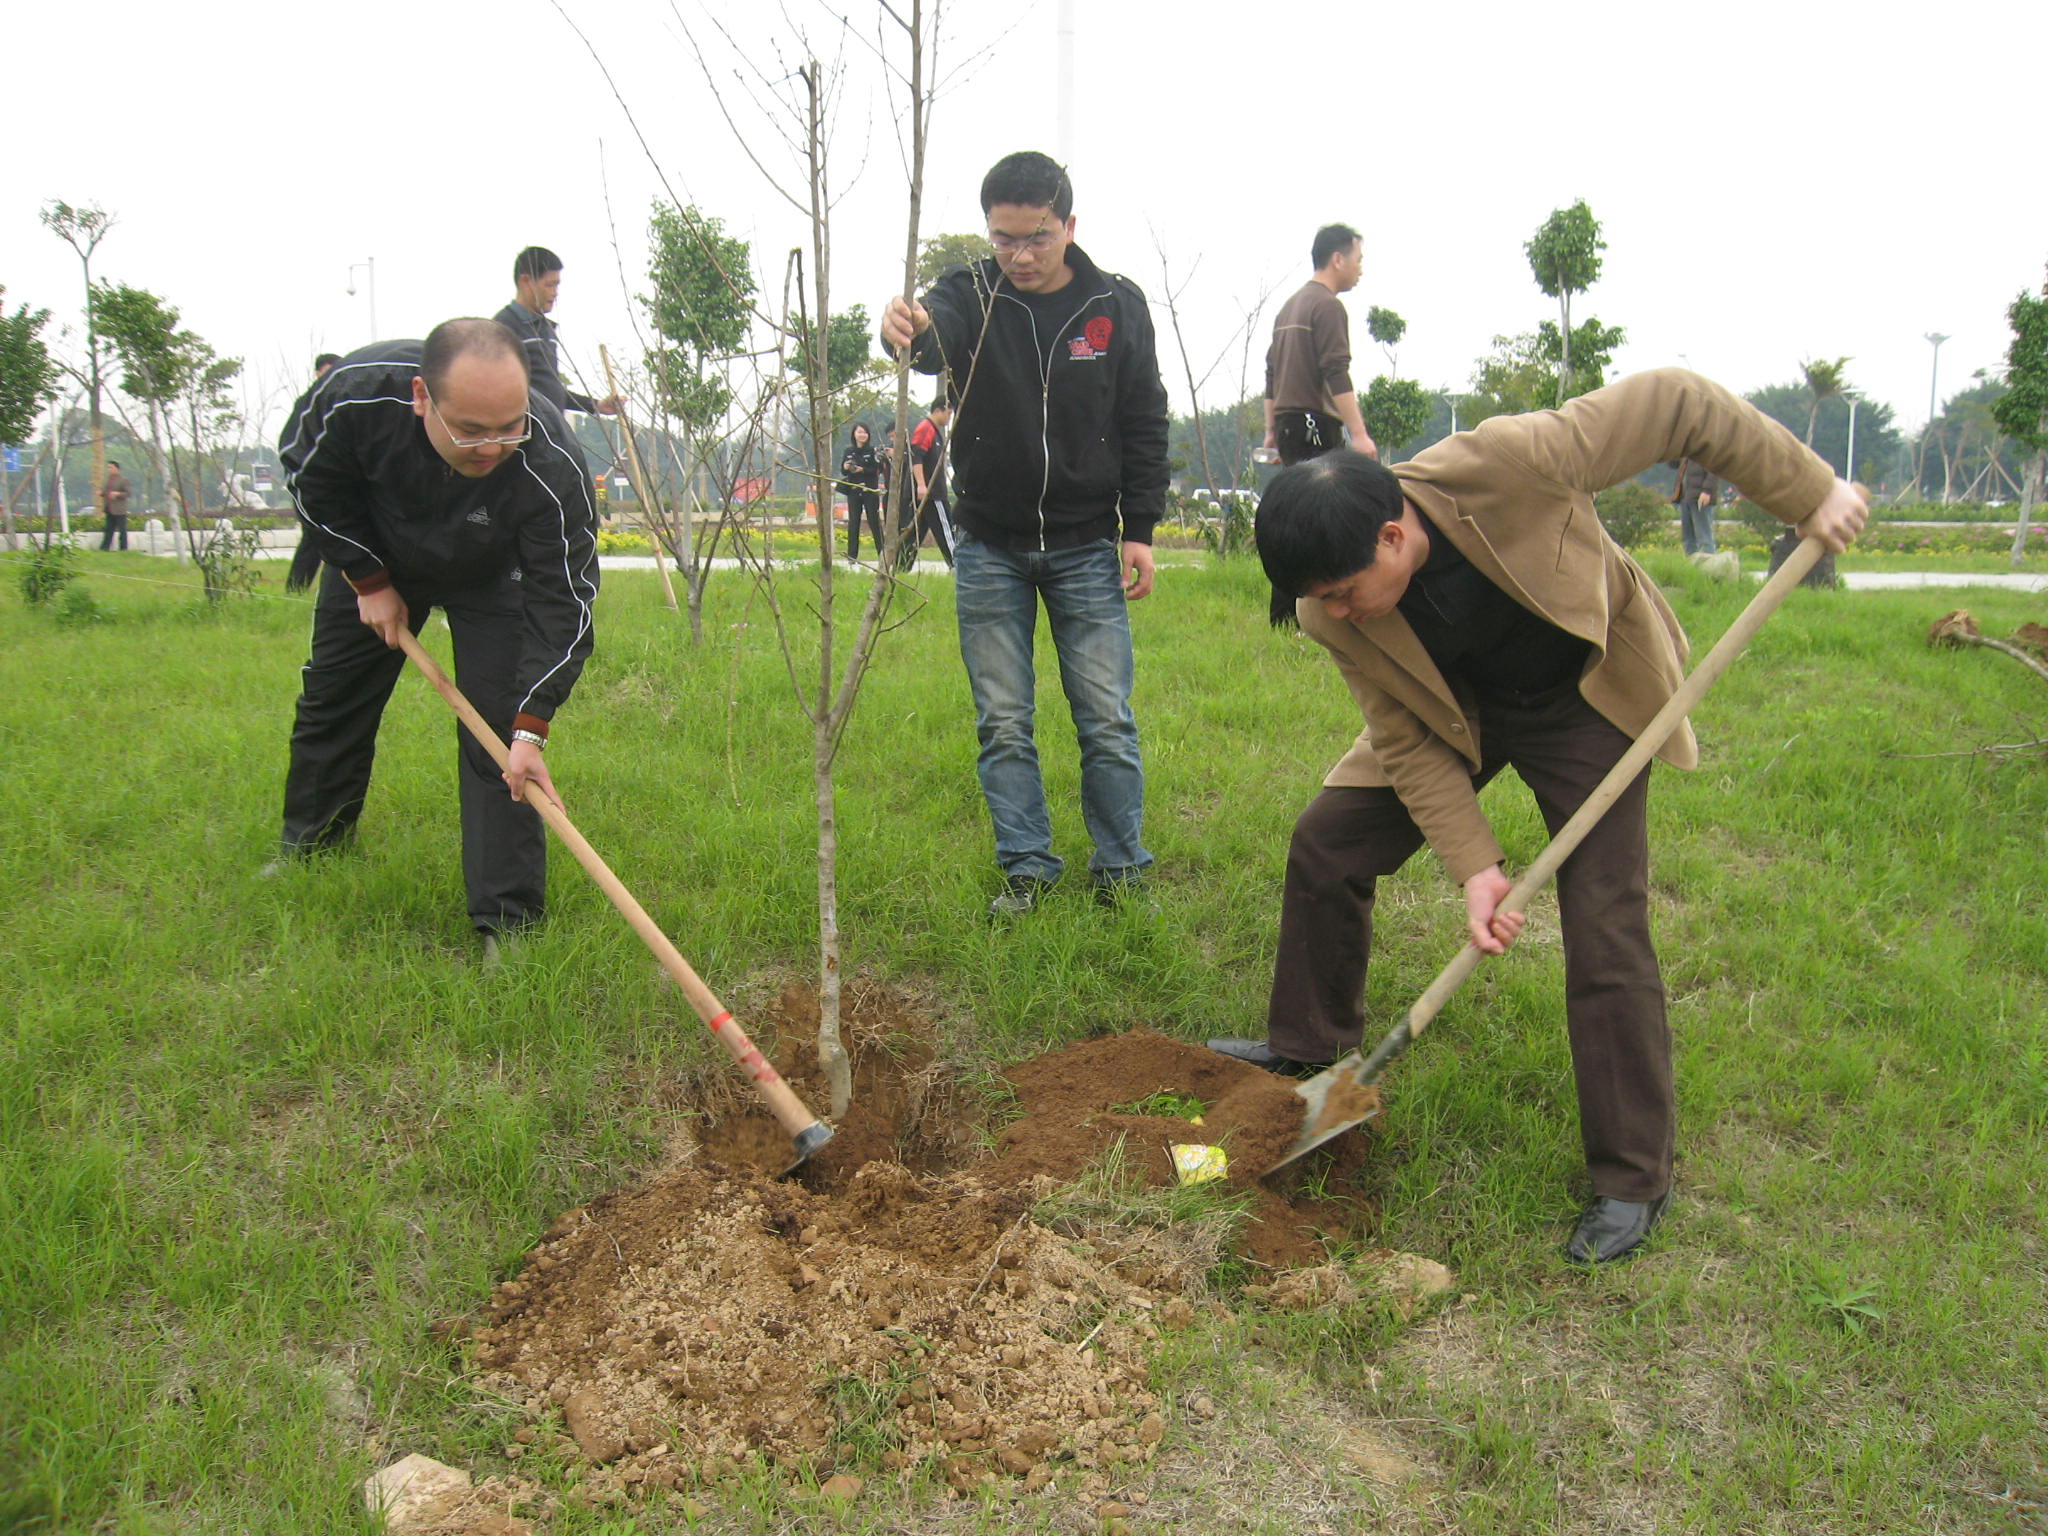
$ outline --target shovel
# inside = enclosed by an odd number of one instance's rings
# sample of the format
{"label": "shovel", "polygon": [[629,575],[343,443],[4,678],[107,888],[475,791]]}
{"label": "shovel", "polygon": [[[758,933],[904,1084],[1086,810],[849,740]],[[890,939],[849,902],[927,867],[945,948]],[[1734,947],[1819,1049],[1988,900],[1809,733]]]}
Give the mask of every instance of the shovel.
{"label": "shovel", "polygon": [[[1762,588],[1498,905],[1501,912],[1522,911],[1634,778],[1647,765],[1684,718],[1826,550],[1819,540],[1807,537]],[[1367,1058],[1355,1050],[1322,1072],[1301,1082],[1294,1091],[1306,1102],[1303,1130],[1267,1173],[1280,1168],[1377,1113],[1377,1103],[1363,1091],[1376,1084],[1387,1066],[1421,1034],[1482,958],[1482,951],[1468,942]]]}
{"label": "shovel", "polygon": [[[747,1073],[774,1118],[792,1139],[795,1155],[791,1170],[829,1141],[834,1133],[805,1106],[613,872],[569,820],[564,810],[537,785],[529,782],[523,797],[566,845],[668,972],[703,1022]],[[493,730],[410,632],[401,627],[401,648],[501,768],[508,765],[509,752]]]}

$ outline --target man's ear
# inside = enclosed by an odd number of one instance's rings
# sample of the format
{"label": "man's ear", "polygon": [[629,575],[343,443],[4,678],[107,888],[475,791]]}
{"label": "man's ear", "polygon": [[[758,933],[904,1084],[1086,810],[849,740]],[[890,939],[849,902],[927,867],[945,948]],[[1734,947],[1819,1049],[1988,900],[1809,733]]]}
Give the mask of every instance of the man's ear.
{"label": "man's ear", "polygon": [[413,407],[415,415],[423,420],[427,417],[430,407],[429,397],[423,377],[416,375],[412,381]]}

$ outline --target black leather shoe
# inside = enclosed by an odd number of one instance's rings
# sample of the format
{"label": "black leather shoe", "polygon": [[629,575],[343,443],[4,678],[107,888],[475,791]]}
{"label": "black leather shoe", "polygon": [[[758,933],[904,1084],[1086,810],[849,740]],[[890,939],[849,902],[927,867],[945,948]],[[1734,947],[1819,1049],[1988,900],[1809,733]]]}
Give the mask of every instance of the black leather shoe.
{"label": "black leather shoe", "polygon": [[1263,1041],[1232,1038],[1209,1039],[1205,1044],[1209,1050],[1279,1075],[1298,1078],[1312,1077],[1326,1069],[1330,1063],[1305,1062],[1282,1056],[1275,1052]]}
{"label": "black leather shoe", "polygon": [[1562,1252],[1567,1262],[1579,1265],[1596,1265],[1611,1262],[1632,1254],[1654,1230],[1670,1200],[1669,1193],[1647,1202],[1636,1202],[1607,1197],[1595,1197],[1582,1216],[1578,1228]]}

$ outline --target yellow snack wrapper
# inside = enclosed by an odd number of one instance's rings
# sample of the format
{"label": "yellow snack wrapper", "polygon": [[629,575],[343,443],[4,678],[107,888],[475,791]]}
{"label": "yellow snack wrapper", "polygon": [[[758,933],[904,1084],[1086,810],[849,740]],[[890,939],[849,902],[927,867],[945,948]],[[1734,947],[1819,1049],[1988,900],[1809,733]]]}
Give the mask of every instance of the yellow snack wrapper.
{"label": "yellow snack wrapper", "polygon": [[1195,1184],[1223,1177],[1227,1171],[1227,1158],[1222,1147],[1198,1144],[1171,1144],[1170,1153],[1179,1181],[1184,1184]]}

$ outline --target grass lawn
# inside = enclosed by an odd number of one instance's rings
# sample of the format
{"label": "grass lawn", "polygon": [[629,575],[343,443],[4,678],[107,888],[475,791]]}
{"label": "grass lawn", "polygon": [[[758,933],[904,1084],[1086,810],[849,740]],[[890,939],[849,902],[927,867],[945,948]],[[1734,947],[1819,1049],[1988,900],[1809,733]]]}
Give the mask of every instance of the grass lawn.
{"label": "grass lawn", "polygon": [[[2048,737],[2048,687],[2002,655],[1928,649],[1926,625],[1961,605],[1993,636],[2048,617],[2040,595],[1978,591],[1797,593],[1697,712],[1702,770],[1658,773],[1651,806],[1659,938],[1681,1058],[1679,1197],[1651,1252],[1608,1273],[1574,1274],[1556,1256],[1582,1194],[1553,907],[1540,904],[1522,946],[1482,969],[1390,1076],[1383,1151],[1356,1194],[1383,1210],[1382,1240],[1456,1269],[1450,1298],[1411,1320],[1377,1306],[1282,1318],[1237,1301],[1230,1318],[1165,1339],[1154,1381],[1177,1407],[1132,1531],[1231,1532],[2036,1532],[2048,1530],[2048,761],[1978,750]],[[0,1532],[364,1532],[360,1478],[406,1451],[502,1473],[503,1420],[427,1325],[474,1309],[554,1216],[652,1165],[716,1050],[597,889],[556,850],[550,923],[518,968],[484,975],[462,913],[449,712],[413,677],[388,711],[360,853],[264,883],[309,610],[277,589],[209,611],[168,561],[88,553],[80,566],[106,621],[66,626],[0,585],[6,801],[0,883]],[[1134,619],[1160,923],[1104,919],[1079,890],[1007,930],[982,918],[995,882],[946,580],[899,610],[839,761],[842,925],[851,970],[930,999],[963,1070],[1138,1023],[1188,1038],[1260,1030],[1288,828],[1358,724],[1319,648],[1268,628],[1255,566],[1172,561]],[[596,658],[562,717],[549,765],[579,827],[738,1014],[817,962],[809,740],[763,608],[737,572],[714,576],[702,648],[661,604],[652,572],[607,574]],[[698,1518],[562,1509],[551,1533],[1101,1530],[1072,1500],[949,1501],[882,1477],[838,1520],[765,1489]],[[1426,855],[1383,887],[1371,1016],[1389,1023],[1454,952],[1462,903]],[[1040,729],[1060,852],[1085,865],[1071,733],[1049,674]],[[1702,651],[1746,598],[1657,551],[1648,558]],[[1535,809],[1510,776],[1485,796],[1515,862],[1542,846]]]}

